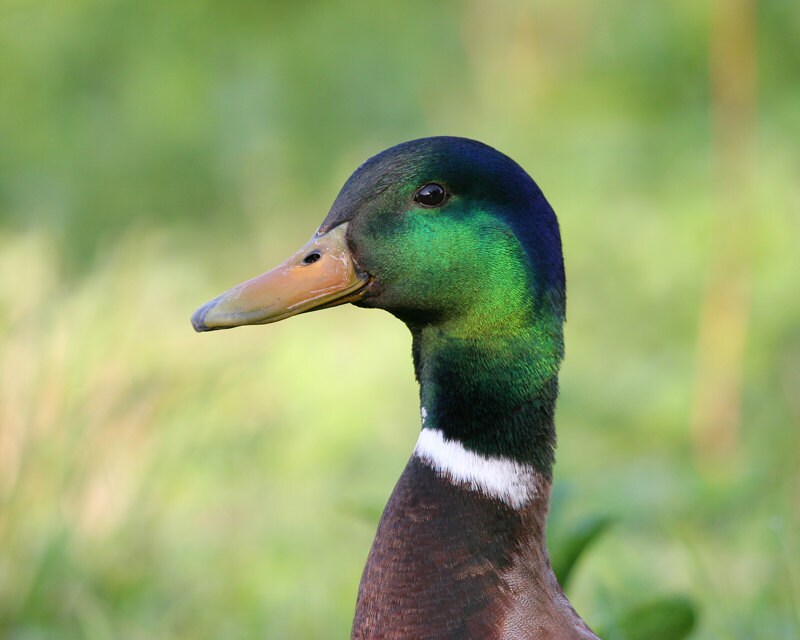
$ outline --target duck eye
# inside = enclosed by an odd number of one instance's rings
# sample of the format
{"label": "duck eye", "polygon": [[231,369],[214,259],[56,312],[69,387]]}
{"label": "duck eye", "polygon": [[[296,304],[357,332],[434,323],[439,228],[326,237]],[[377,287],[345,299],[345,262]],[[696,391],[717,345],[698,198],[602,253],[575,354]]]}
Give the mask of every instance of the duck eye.
{"label": "duck eye", "polygon": [[429,183],[420,188],[414,195],[414,201],[423,206],[428,208],[435,207],[443,203],[447,195],[443,187],[436,183]]}

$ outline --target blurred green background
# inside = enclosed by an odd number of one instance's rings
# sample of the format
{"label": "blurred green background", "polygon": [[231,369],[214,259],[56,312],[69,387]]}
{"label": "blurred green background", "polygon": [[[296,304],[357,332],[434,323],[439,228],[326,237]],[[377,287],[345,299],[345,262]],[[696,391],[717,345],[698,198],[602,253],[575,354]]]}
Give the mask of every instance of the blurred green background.
{"label": "blurred green background", "polygon": [[445,133],[478,138],[514,157],[537,180],[560,215],[569,285],[569,316],[558,423],[560,437],[552,534],[587,515],[610,516],[615,523],[577,567],[568,595],[590,625],[601,627],[632,603],[674,593],[688,593],[701,612],[694,638],[800,638],[800,287],[800,4],[791,0],[643,3],[619,0],[422,2],[238,2],[126,0],[4,0],[0,5],[0,636],[19,640],[77,638],[346,638],[359,579],[378,515],[414,444],[419,420],[407,329],[388,315],[348,307],[302,316],[278,325],[196,336],[187,321],[194,308],[229,286],[278,263],[311,236],[348,174],[367,157],[400,140]]}

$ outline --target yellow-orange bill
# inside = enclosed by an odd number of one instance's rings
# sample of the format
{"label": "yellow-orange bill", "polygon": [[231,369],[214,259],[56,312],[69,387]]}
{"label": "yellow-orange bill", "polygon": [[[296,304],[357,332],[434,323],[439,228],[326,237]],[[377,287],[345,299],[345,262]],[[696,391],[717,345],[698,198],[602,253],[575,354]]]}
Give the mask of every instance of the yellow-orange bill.
{"label": "yellow-orange bill", "polygon": [[279,266],[270,271],[236,286],[199,308],[192,317],[192,323],[196,331],[208,331],[252,324],[268,324],[311,310],[352,302],[363,296],[370,277],[358,271],[345,240],[347,222],[322,235],[316,235],[297,252]]}

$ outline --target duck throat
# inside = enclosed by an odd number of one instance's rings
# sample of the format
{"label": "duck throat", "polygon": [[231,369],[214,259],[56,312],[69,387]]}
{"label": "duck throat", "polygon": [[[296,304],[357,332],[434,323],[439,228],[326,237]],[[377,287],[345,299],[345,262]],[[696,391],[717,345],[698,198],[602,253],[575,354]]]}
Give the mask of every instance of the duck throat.
{"label": "duck throat", "polygon": [[507,470],[531,468],[546,478],[551,478],[556,440],[554,418],[558,388],[558,371],[563,354],[562,324],[543,322],[517,329],[512,333],[464,337],[451,335],[434,325],[412,329],[415,372],[419,382],[423,431],[431,430],[451,445],[463,447],[465,452],[485,459],[505,461]]}

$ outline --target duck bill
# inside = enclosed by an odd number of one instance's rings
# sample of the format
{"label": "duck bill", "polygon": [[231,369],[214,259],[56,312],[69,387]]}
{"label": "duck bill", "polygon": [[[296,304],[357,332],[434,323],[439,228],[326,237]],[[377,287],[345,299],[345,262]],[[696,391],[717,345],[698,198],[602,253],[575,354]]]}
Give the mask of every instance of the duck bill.
{"label": "duck bill", "polygon": [[195,331],[202,332],[255,324],[269,324],[305,312],[356,301],[364,296],[369,276],[359,271],[346,242],[347,222],[326,233],[316,236],[278,267],[236,286],[199,308],[191,318]]}

